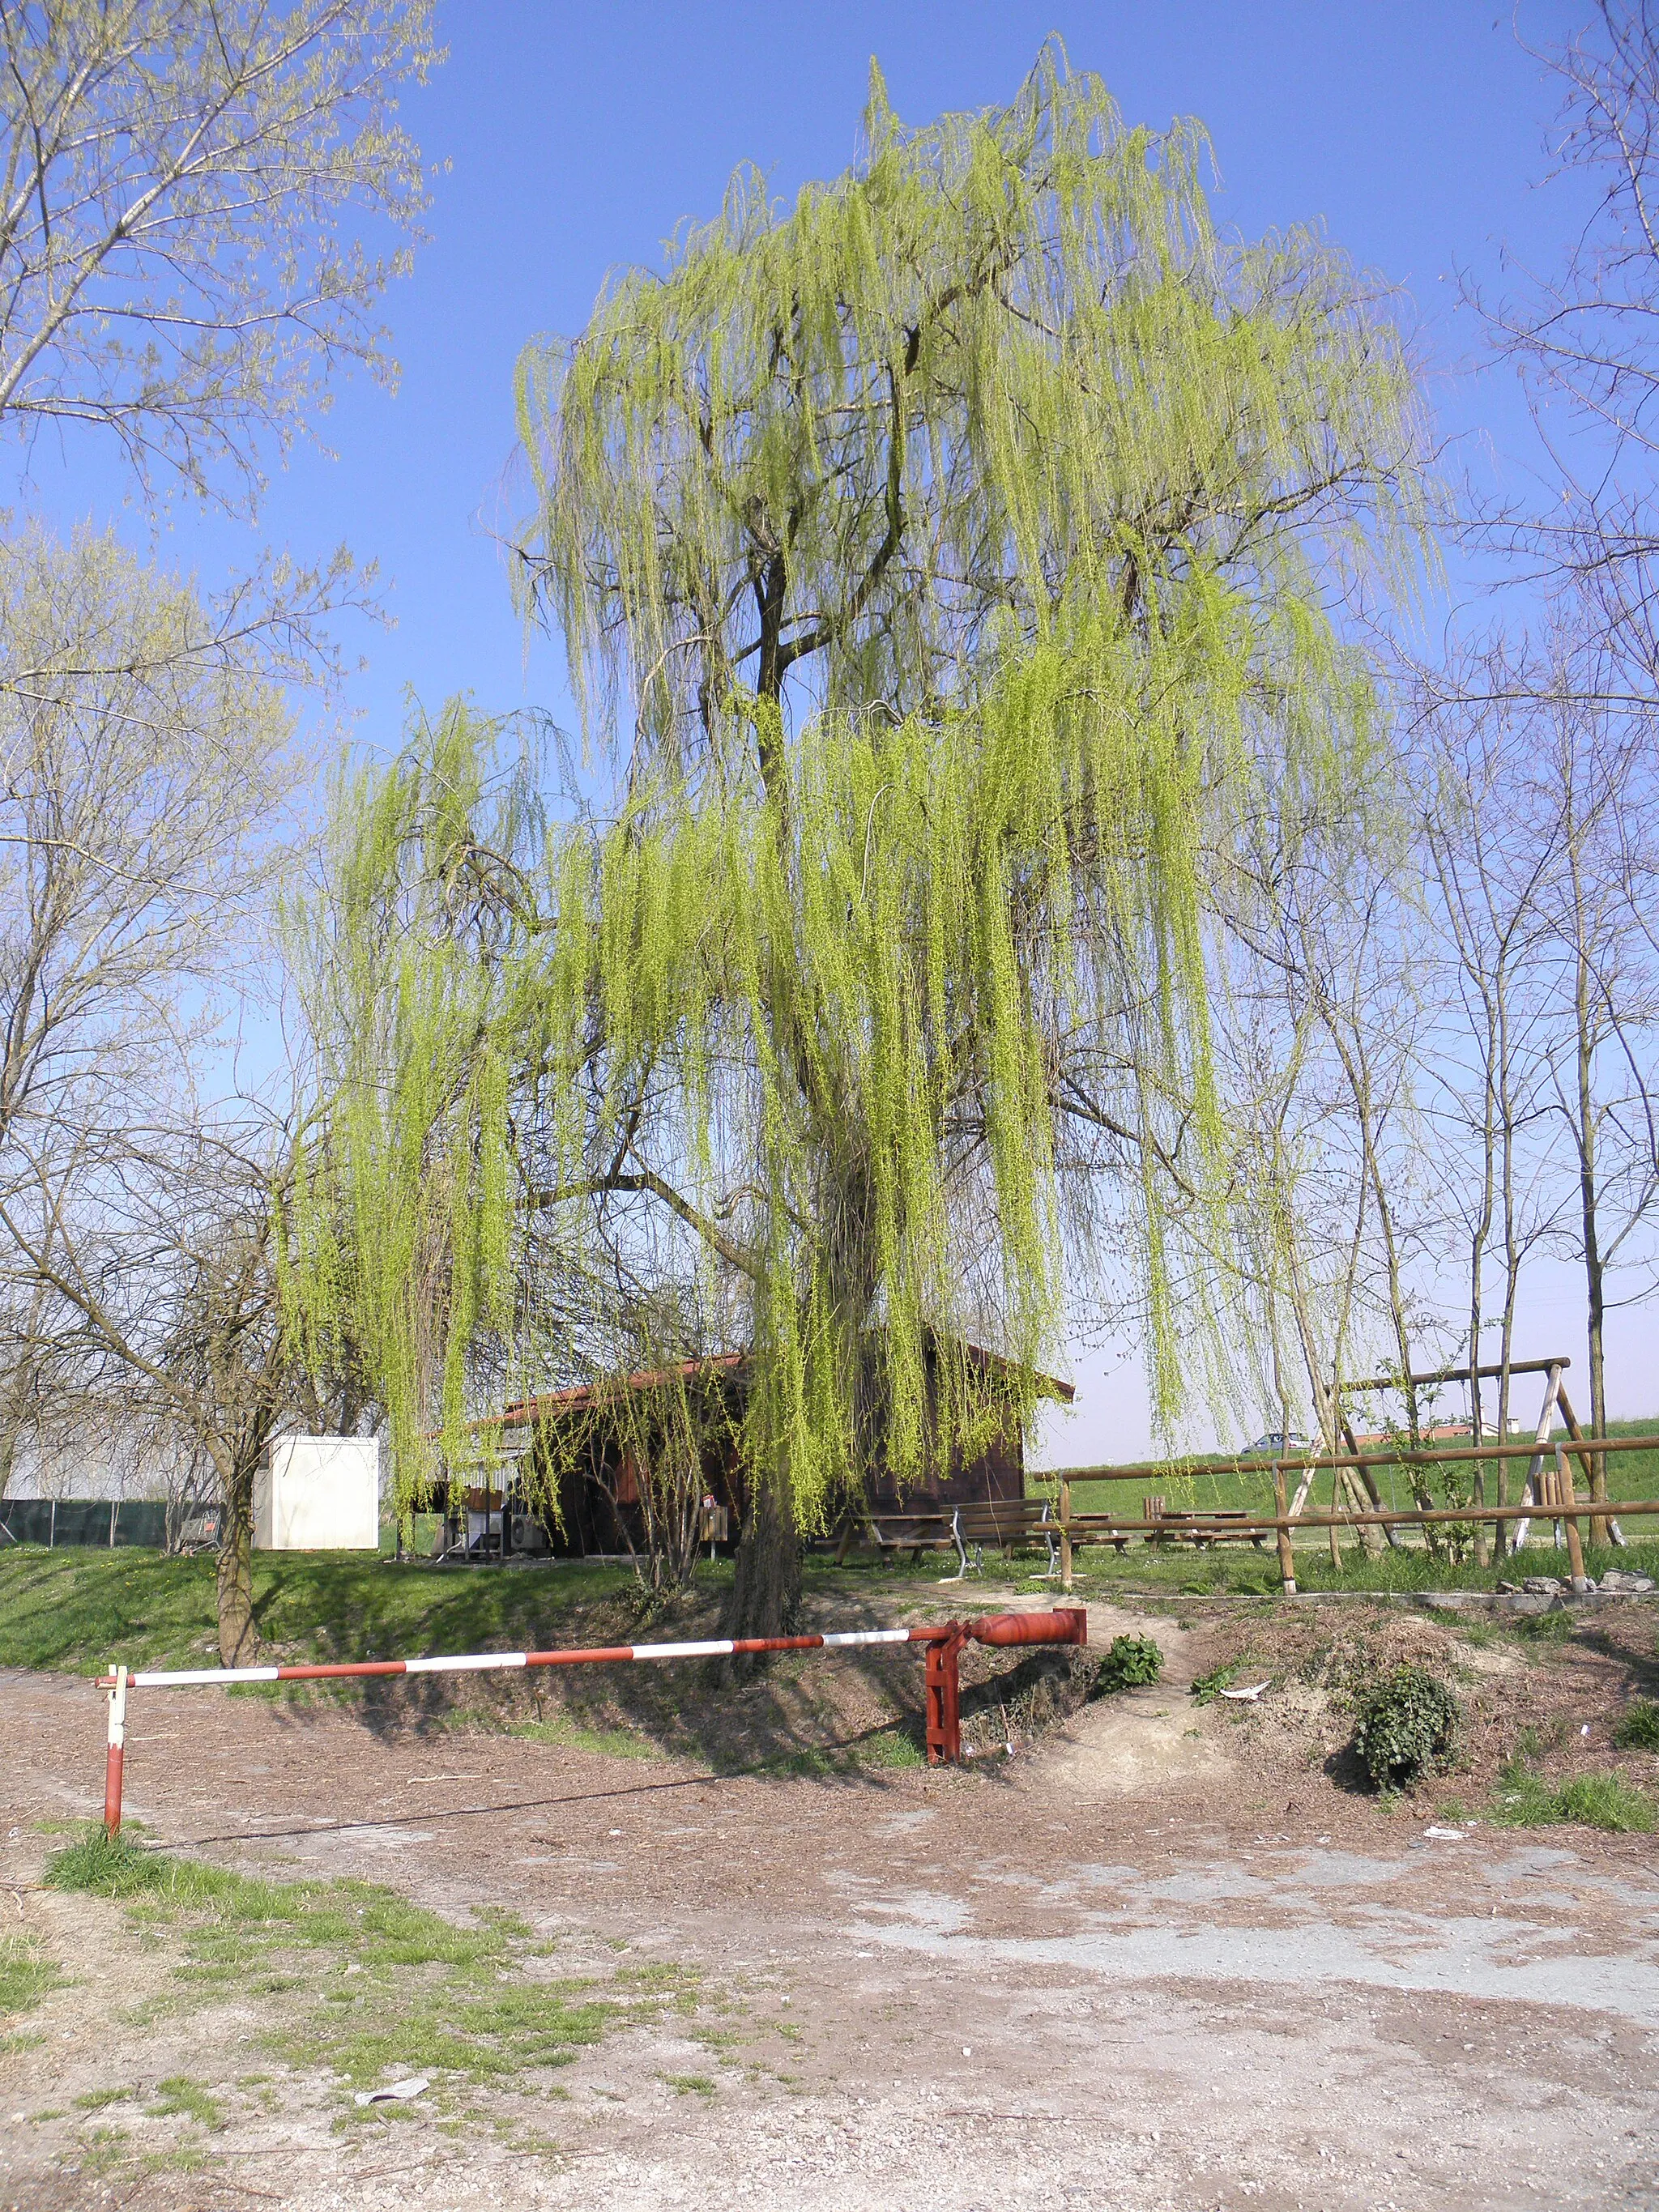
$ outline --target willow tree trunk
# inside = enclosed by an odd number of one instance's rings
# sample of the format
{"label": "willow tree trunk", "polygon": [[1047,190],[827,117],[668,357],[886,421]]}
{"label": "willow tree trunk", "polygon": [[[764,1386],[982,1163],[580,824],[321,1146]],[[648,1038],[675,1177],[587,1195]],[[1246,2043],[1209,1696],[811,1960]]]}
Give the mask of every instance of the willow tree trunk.
{"label": "willow tree trunk", "polygon": [[217,1621],[221,1663],[230,1668],[254,1663],[264,1647],[254,1620],[252,1571],[253,1523],[253,1466],[234,1462],[222,1476],[223,1498],[217,1575]]}
{"label": "willow tree trunk", "polygon": [[[757,1483],[751,1498],[736,1556],[734,1577],[723,1624],[726,1634],[734,1638],[770,1637],[795,1632],[802,1605],[801,1548],[787,1486],[774,1475]],[[757,1663],[751,1658],[733,1660],[732,1669],[741,1679]]]}

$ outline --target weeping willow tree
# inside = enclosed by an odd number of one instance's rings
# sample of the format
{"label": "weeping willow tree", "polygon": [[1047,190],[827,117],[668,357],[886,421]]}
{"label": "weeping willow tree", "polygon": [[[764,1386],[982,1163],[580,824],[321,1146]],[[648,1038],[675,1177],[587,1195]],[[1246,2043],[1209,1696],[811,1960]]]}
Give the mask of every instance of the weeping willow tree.
{"label": "weeping willow tree", "polygon": [[[1102,87],[1049,48],[1011,106],[902,129],[874,70],[860,160],[783,210],[743,170],[714,222],[683,232],[663,269],[613,281],[580,337],[526,350],[517,397],[536,496],[516,556],[525,613],[563,641],[586,743],[544,836],[496,860],[491,926],[403,931],[349,1030],[331,1160],[360,1212],[401,1224],[374,1268],[331,1294],[370,1310],[404,1465],[440,1417],[459,1445],[468,1359],[483,1334],[512,1340],[533,1234],[587,1265],[631,1237],[705,1281],[751,1361],[743,1446],[753,1481],[732,1610],[742,1632],[774,1626],[790,1605],[793,1540],[879,1464],[910,1481],[1032,1409],[1065,1313],[1103,1164],[1115,1177],[1121,1251],[1143,1285],[1159,1407],[1179,1398],[1170,1247],[1225,1185],[1227,1125],[1212,1070],[1207,994],[1214,931],[1258,886],[1264,822],[1316,817],[1352,790],[1376,737],[1374,683],[1340,627],[1349,594],[1408,584],[1425,527],[1415,398],[1397,331],[1347,261],[1310,230],[1244,245],[1218,234],[1206,202],[1202,131],[1128,129]],[[388,820],[422,793],[452,794],[432,881],[450,884],[492,843],[476,769],[426,750],[366,791],[350,864],[360,917],[406,889],[410,848]],[[969,1339],[1002,1355],[989,1387]]]}

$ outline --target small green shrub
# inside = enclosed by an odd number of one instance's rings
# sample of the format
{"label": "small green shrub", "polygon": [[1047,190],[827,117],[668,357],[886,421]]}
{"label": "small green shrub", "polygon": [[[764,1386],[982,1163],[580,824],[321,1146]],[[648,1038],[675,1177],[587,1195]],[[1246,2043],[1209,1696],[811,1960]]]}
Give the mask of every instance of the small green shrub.
{"label": "small green shrub", "polygon": [[1194,1679],[1190,1686],[1190,1694],[1197,1704],[1205,1705],[1214,1700],[1220,1692],[1231,1686],[1239,1672],[1242,1662],[1234,1660]]}
{"label": "small green shrub", "polygon": [[1638,1695],[1632,1699],[1613,1730],[1612,1741],[1618,1747],[1659,1752],[1659,1703]]}
{"label": "small green shrub", "polygon": [[1162,1676],[1164,1656],[1161,1649],[1152,1638],[1121,1634],[1112,1641],[1103,1657],[1097,1685],[1097,1692],[1103,1692],[1156,1683]]}
{"label": "small green shrub", "polygon": [[1358,1696],[1353,1748],[1376,1788],[1381,1790],[1407,1787],[1429,1768],[1443,1764],[1452,1750],[1458,1717],[1457,1702],[1448,1686],[1420,1664],[1401,1663]]}

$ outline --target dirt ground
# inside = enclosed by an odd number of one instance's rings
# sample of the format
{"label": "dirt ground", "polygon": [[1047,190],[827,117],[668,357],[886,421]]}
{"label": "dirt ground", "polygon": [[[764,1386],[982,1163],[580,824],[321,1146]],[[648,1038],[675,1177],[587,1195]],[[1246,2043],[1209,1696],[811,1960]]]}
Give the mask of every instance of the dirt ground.
{"label": "dirt ground", "polygon": [[[271,2063],[260,2041],[274,1998],[178,2002],[177,1959],[113,1904],[40,1887],[53,1824],[82,1820],[101,1802],[102,1698],[82,1680],[0,1674],[0,1904],[65,1970],[0,2067],[0,2208],[348,2207],[750,2208],[826,2212],[1037,2206],[1106,2212],[1659,2205],[1654,2054],[1659,2031],[1659,1877],[1653,1838],[1561,1827],[1514,1832],[1435,1815],[1455,1797],[1475,1812],[1523,1723],[1556,1765],[1606,1753],[1607,1717],[1651,1659],[1659,1613],[1632,1602],[1548,1657],[1410,1613],[1229,1610],[1194,1604],[1179,1620],[1091,1607],[1091,1648],[1125,1631],[1154,1634],[1170,1662],[1160,1685],[1085,1704],[1041,1738],[952,1773],[891,1765],[830,1772],[713,1772],[708,1760],[491,1733],[409,1702],[301,1706],[210,1692],[134,1697],[127,1807],[155,1840],[249,1871],[370,1877],[459,1920],[489,1905],[520,1912],[572,1972],[659,1963],[695,1969],[707,2002],[612,2033],[540,2087],[501,2091],[447,2119],[424,2099],[365,2127],[323,2070]],[[1391,1809],[1353,1789],[1343,1768],[1340,1686],[1410,1650],[1454,1665],[1470,1722],[1464,1772]],[[144,2100],[179,2075],[208,2084],[224,2116],[193,2172],[144,2154],[190,2126]],[[841,1714],[852,1737],[891,1722],[921,1668],[906,1655],[888,1671],[848,1669]],[[1269,1680],[1259,1708],[1188,1697],[1193,1676],[1242,1655],[1239,1684]],[[1026,1706],[989,1686],[978,1694],[980,1747],[1015,1733]]]}

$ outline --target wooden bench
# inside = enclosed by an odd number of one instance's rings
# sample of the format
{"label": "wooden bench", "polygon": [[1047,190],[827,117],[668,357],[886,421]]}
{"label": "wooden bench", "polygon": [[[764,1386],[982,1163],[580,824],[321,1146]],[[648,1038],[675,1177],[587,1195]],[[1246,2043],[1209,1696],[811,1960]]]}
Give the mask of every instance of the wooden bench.
{"label": "wooden bench", "polygon": [[1055,1523],[1057,1532],[1063,1532],[1074,1548],[1087,1544],[1111,1545],[1121,1555],[1127,1552],[1132,1537],[1121,1528],[1119,1517],[1107,1513],[1073,1514],[1068,1519]]}
{"label": "wooden bench", "polygon": [[982,1571],[984,1546],[991,1544],[1010,1556],[1017,1546],[1044,1545],[1048,1557],[1045,1579],[1058,1573],[1060,1563],[1059,1524],[1052,1519],[1049,1500],[1024,1498],[965,1503],[955,1509],[954,1527],[963,1559],[962,1575],[971,1566]]}
{"label": "wooden bench", "polygon": [[1206,1509],[1192,1510],[1166,1509],[1160,1495],[1143,1499],[1143,1518],[1160,1523],[1158,1530],[1146,1533],[1147,1543],[1190,1542],[1198,1549],[1206,1549],[1216,1543],[1249,1541],[1260,1550],[1266,1547],[1262,1533],[1232,1525],[1259,1518],[1246,1509]]}
{"label": "wooden bench", "polygon": [[955,1549],[959,1563],[956,1580],[963,1579],[971,1570],[982,1570],[983,1553],[988,1544],[1010,1554],[1017,1546],[1042,1544],[1048,1554],[1045,1578],[1060,1571],[1060,1525],[1052,1519],[1050,1501],[1040,1499],[1010,1499],[972,1502],[892,1514],[857,1513],[850,1516],[841,1534],[836,1553],[836,1564],[844,1564],[848,1552],[856,1541],[878,1551],[909,1552],[914,1565],[926,1550]]}
{"label": "wooden bench", "polygon": [[879,1552],[908,1552],[915,1565],[925,1550],[956,1549],[961,1562],[958,1577],[966,1570],[966,1553],[955,1531],[953,1510],[931,1510],[907,1513],[872,1515],[860,1511],[850,1515],[842,1531],[835,1556],[837,1565],[844,1564],[848,1550],[858,1541]]}

